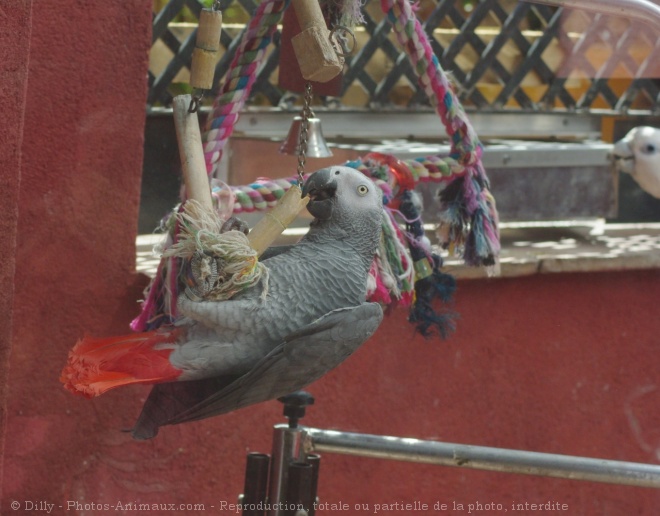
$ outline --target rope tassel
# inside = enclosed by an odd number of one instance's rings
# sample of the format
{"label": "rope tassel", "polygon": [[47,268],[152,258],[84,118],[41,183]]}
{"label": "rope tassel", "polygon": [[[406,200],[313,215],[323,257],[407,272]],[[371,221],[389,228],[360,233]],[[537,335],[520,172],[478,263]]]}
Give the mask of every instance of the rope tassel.
{"label": "rope tassel", "polygon": [[178,240],[163,253],[163,258],[181,258],[186,265],[181,273],[185,275],[184,282],[187,286],[185,292],[192,300],[228,300],[236,293],[255,285],[264,277],[262,297],[267,295],[267,268],[257,260],[258,253],[251,246],[247,236],[242,232],[234,230],[222,233],[222,222],[213,210],[208,210],[200,203],[194,200],[188,200],[181,211],[177,215],[177,222],[181,229]]}
{"label": "rope tassel", "polygon": [[431,47],[427,36],[410,3],[406,0],[381,0],[381,8],[391,22],[400,43],[407,51],[420,83],[440,117],[451,142],[451,150],[449,156],[435,160],[444,162],[444,169],[451,172],[443,177],[450,182],[440,197],[442,212],[441,223],[445,225],[446,247],[463,254],[464,261],[469,265],[494,265],[500,249],[497,214],[493,198],[489,191],[489,183],[481,161],[482,147],[473,128],[448,79]]}
{"label": "rope tassel", "polygon": [[409,321],[416,323],[417,330],[424,336],[430,336],[436,331],[445,339],[455,328],[454,320],[458,317],[456,313],[444,310],[439,311],[434,308],[434,299],[439,299],[441,303],[446,304],[451,302],[453,294],[456,289],[456,282],[454,277],[439,270],[442,264],[442,258],[432,252],[426,240],[419,210],[414,201],[412,190],[401,193],[399,209],[407,221],[407,228],[409,235],[410,253],[415,265],[415,300],[410,310]]}

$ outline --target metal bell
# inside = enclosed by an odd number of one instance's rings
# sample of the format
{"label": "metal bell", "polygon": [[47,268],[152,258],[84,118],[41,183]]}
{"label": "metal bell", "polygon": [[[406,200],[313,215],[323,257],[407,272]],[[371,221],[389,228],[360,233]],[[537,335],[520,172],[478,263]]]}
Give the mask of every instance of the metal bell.
{"label": "metal bell", "polygon": [[[322,132],[320,119],[312,116],[308,121],[307,146],[305,156],[309,158],[318,158],[329,157],[333,155],[327,144]],[[279,152],[283,154],[296,155],[300,155],[300,135],[303,121],[303,117],[299,115],[294,117],[291,127],[286,138],[280,147]]]}

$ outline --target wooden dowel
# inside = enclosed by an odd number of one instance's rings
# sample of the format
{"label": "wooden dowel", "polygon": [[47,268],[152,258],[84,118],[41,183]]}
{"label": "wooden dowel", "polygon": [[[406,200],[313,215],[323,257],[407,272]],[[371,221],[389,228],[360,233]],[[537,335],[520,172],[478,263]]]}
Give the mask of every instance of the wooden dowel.
{"label": "wooden dowel", "polygon": [[318,0],[291,0],[300,26],[301,32],[313,26],[327,28]]}
{"label": "wooden dowel", "polygon": [[204,8],[201,12],[198,26],[195,49],[193,50],[190,79],[190,85],[195,88],[204,89],[212,89],[215,72],[215,68],[219,58],[221,27],[222,29],[222,12]]}
{"label": "wooden dowel", "polygon": [[205,162],[197,113],[188,113],[191,100],[191,95],[186,94],[173,97],[173,114],[175,125],[187,199],[194,199],[210,210],[213,209],[212,197]]}
{"label": "wooden dowel", "polygon": [[[212,197],[206,169],[200,131],[197,114],[188,112],[191,99],[191,95],[179,95],[173,99],[173,112],[187,198],[196,200],[209,210],[213,209]],[[282,197],[274,208],[255,224],[248,236],[251,247],[260,255],[269,247],[297,216],[309,201],[309,197],[302,198],[300,186],[294,185]]]}
{"label": "wooden dowel", "polygon": [[292,44],[303,78],[310,81],[327,82],[337,76],[343,69],[344,60],[337,53],[330,40],[330,32],[327,28],[318,0],[292,0],[301,31],[301,32],[292,38]]}
{"label": "wooden dowel", "polygon": [[269,247],[297,216],[309,201],[309,197],[301,198],[301,188],[294,184],[278,202],[276,206],[269,212],[265,214],[263,218],[257,222],[248,235],[248,239],[252,248],[260,255]]}
{"label": "wooden dowel", "polygon": [[222,25],[222,15],[221,11],[217,11],[210,9],[204,9],[201,11],[196,39],[196,47],[211,51],[218,51],[220,48],[220,37]]}

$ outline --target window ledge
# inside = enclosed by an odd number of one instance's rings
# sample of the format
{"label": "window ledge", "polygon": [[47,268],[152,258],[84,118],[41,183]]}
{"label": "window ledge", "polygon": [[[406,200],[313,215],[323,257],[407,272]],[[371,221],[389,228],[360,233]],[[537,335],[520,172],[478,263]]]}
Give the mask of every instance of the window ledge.
{"label": "window ledge", "polygon": [[[553,223],[502,223],[501,228],[501,241],[502,247],[498,277],[514,277],[548,273],[575,272],[590,272],[660,268],[660,223],[630,224],[606,224],[601,221],[587,222],[568,221]],[[474,279],[492,276],[493,272],[482,268],[466,267],[458,258],[445,258],[445,271],[460,279]]]}
{"label": "window ledge", "polygon": [[[551,223],[501,223],[501,237],[502,249],[498,276],[503,277],[529,276],[534,274],[572,272],[589,272],[660,268],[660,223],[630,224],[606,224],[601,221],[580,222],[576,221],[563,221]],[[160,259],[152,248],[163,240],[163,235],[139,235],[137,239],[137,271],[153,277]],[[465,266],[460,259],[446,256],[443,270],[460,279],[474,279],[494,276],[493,272],[482,268]],[[298,228],[294,228],[284,233],[281,243],[293,243],[305,232]],[[432,226],[428,225],[428,235],[433,236]]]}

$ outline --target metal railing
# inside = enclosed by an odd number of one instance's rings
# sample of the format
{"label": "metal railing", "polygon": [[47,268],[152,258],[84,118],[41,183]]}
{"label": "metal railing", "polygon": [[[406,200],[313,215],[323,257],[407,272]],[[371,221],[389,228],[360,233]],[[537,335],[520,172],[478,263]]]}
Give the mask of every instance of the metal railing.
{"label": "metal railing", "polygon": [[306,448],[309,453],[319,453],[326,452],[376,458],[513,473],[609,483],[634,486],[660,488],[660,466],[656,465],[517,450],[430,441],[417,439],[344,432],[311,428],[304,428],[306,435]]}
{"label": "metal railing", "polygon": [[284,414],[289,420],[288,424],[276,424],[273,429],[272,455],[250,452],[247,456],[244,493],[239,496],[239,505],[243,516],[277,516],[294,515],[313,516],[318,506],[319,469],[321,458],[320,453],[332,453],[371,458],[477,469],[501,472],[543,476],[641,487],[660,488],[660,465],[638,463],[527,451],[449,443],[419,439],[345,432],[299,426],[300,419],[304,417],[306,407],[315,402],[307,392],[299,391],[279,399],[284,403]]}

